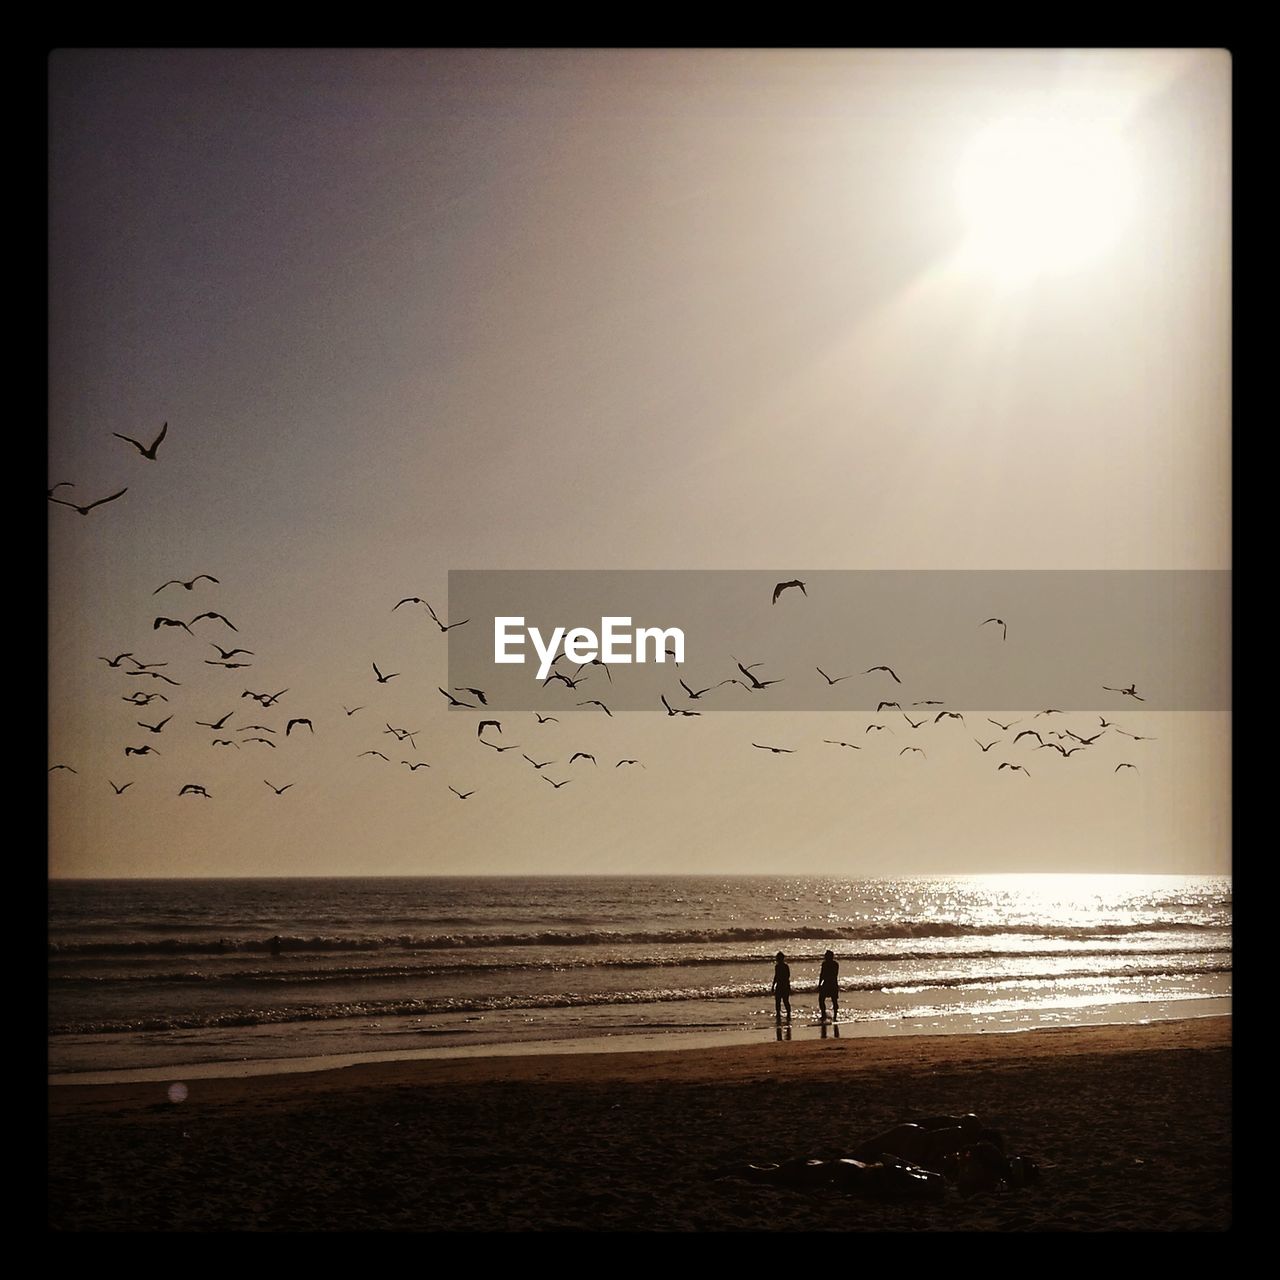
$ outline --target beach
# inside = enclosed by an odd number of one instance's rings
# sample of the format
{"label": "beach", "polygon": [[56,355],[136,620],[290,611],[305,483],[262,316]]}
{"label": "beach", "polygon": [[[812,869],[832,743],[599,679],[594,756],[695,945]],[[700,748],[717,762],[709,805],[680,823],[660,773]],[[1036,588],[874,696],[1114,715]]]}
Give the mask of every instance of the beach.
{"label": "beach", "polygon": [[[812,1040],[662,1051],[539,1054],[366,1063],[344,1069],[188,1080],[185,1100],[170,1101],[167,1082],[49,1086],[49,1224],[53,1230],[326,1230],[660,1232],[907,1230],[1178,1231],[1227,1229],[1231,1224],[1231,1019],[1210,1017],[1160,1023],[1044,1029],[1018,1033]],[[936,1114],[971,1112],[1004,1134],[1007,1153],[1031,1156],[1044,1173],[1039,1187],[961,1197],[953,1188],[937,1203],[895,1203],[716,1178],[727,1165],[845,1155],[857,1142],[898,1124]]]}

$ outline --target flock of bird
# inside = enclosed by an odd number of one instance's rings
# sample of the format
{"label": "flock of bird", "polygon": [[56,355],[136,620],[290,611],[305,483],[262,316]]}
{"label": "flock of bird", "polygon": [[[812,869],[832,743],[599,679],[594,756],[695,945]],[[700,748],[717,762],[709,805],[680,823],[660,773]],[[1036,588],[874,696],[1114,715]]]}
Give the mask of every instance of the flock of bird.
{"label": "flock of bird", "polygon": [[[884,697],[855,740],[823,738],[820,746],[860,752],[882,736],[910,735],[913,740],[897,747],[895,755],[928,758],[927,744],[942,743],[963,731],[984,756],[1001,747],[994,771],[1033,775],[1027,764],[1035,752],[1050,750],[1049,762],[1089,752],[1109,732],[1139,742],[1151,740],[1099,715],[1097,724],[1068,726],[1064,711],[1050,707],[1007,723],[985,716],[975,730],[963,712],[948,710],[940,699],[931,698],[908,702]],[[558,793],[586,770],[647,768],[641,759],[629,755],[602,766],[595,749],[572,751],[564,763],[521,741],[510,741],[501,720],[482,717],[489,700],[486,691],[475,686],[438,687],[446,711],[481,710],[474,739],[478,746],[525,763],[532,774]],[[170,661],[144,661],[131,651],[99,657],[110,669],[120,672],[129,691],[120,698],[137,710],[163,704],[133,724],[149,737],[121,744],[126,761],[163,754],[151,739],[160,739],[179,713],[181,682],[168,671]],[[279,752],[296,735],[317,733],[312,715],[282,714],[282,723],[230,723],[251,716],[236,713],[236,705],[251,699],[260,711],[272,711],[290,692],[288,687],[272,692],[246,688],[237,694],[232,709],[201,720],[188,708],[181,713],[192,725],[208,730],[210,750]],[[365,721],[384,716],[378,740],[355,757],[409,770],[457,770],[459,761],[422,760],[416,740],[420,732],[391,724],[395,711],[374,711],[369,701],[350,706],[340,706],[347,721],[365,711]],[[221,610],[206,609],[187,619],[156,612],[150,631],[177,629],[213,648],[217,657],[201,657],[202,664],[231,672],[252,668],[255,652],[237,643],[226,649],[201,624],[219,628],[214,634],[240,636],[239,627]],[[736,673],[695,688],[683,675],[676,678],[679,691],[662,692],[659,701],[669,718],[702,716],[692,705],[731,685],[753,695],[782,683],[787,677],[770,673],[769,679],[756,674],[764,662],[746,663],[732,657]],[[598,658],[574,665],[563,651],[557,654],[541,687],[559,683],[572,693],[597,674],[614,683],[608,665]],[[887,678],[896,690],[904,682],[893,666],[883,663],[837,675],[816,666],[815,675],[829,687],[857,678]],[[154,589],[153,597],[178,589],[186,593],[221,586],[221,579],[207,572],[188,578],[170,578]],[[470,617],[446,622],[424,597],[414,595],[402,597],[390,610],[419,605],[442,635],[470,623]],[[63,480],[48,490],[49,501],[74,508],[81,516],[124,495],[128,487],[82,507],[55,496],[59,489],[72,486]],[[369,694],[383,689],[403,673],[384,669],[371,657]],[[751,741],[750,749],[775,757],[798,755],[801,745]],[[167,433],[167,422],[149,446],[114,432],[152,462]],[[807,583],[797,579],[775,583],[770,601],[774,606],[790,589],[807,598]],[[614,714],[604,697],[575,698],[573,710],[594,708],[612,720]],[[202,781],[185,782],[176,794],[213,799],[213,794]],[[558,717],[534,710],[530,734],[548,724],[560,724]],[[1102,688],[1140,702],[1146,701],[1132,684]],[[476,785],[464,789],[447,782],[446,789],[463,802],[479,793]],[[292,789],[296,782],[279,783],[263,778],[263,783],[278,799]],[[1008,623],[993,615],[977,626],[999,626],[1001,643],[1008,641]],[[982,725],[992,725],[1004,735],[1025,724],[1013,737],[981,735]],[[136,784],[106,779],[117,797]],[[1116,762],[1112,773],[1139,769],[1132,760]],[[163,683],[164,689],[133,686],[139,680]],[[48,771],[78,772],[72,765],[57,763]],[[386,736],[394,737],[397,749],[381,750]]]}

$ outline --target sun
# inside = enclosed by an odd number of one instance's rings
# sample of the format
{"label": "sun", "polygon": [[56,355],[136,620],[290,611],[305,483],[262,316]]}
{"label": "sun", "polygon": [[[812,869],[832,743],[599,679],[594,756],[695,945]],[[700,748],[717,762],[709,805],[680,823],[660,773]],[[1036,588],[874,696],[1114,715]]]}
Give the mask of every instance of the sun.
{"label": "sun", "polygon": [[962,256],[975,268],[1011,280],[1071,272],[1099,259],[1127,229],[1134,202],[1134,165],[1122,134],[1116,124],[1089,114],[1061,111],[1054,113],[1029,113],[997,120],[975,136],[961,157],[956,176],[957,195],[967,234]]}

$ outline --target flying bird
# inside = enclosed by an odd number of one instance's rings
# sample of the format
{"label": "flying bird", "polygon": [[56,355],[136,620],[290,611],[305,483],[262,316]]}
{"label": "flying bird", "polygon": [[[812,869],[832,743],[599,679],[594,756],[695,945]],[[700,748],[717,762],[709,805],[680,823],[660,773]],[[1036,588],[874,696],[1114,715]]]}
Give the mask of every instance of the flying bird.
{"label": "flying bird", "polygon": [[598,700],[588,700],[577,703],[580,706],[595,705],[600,707],[611,719],[613,714],[604,703]]}
{"label": "flying bird", "polygon": [[168,683],[173,686],[180,686],[180,682],[174,680],[160,672],[146,669],[140,669],[126,673],[134,677],[147,677],[160,679]]}
{"label": "flying bird", "polygon": [[368,750],[361,753],[357,758],[370,755],[378,757],[389,762],[389,758],[382,753],[375,750]]}
{"label": "flying bird", "polygon": [[484,745],[500,753],[519,748],[521,744],[512,744],[504,746],[500,746],[483,739],[480,739],[482,745]]}
{"label": "flying bird", "polygon": [[1044,716],[1056,714],[1064,714],[1060,709],[1046,709],[1035,714],[1032,718],[1039,718],[1040,716]]}
{"label": "flying bird", "polygon": [[161,732],[165,725],[174,717],[170,715],[157,724],[153,725],[142,722],[136,722],[138,726],[157,734]]}
{"label": "flying bird", "polygon": [[420,762],[412,763],[406,760],[402,760],[400,764],[407,766],[411,772],[415,771],[420,768],[431,767],[428,762]]}
{"label": "flying bird", "polygon": [[160,693],[144,693],[138,690],[131,694],[121,699],[137,707],[147,706],[152,701],[157,699],[165,701],[168,701],[167,696]]}
{"label": "flying bird", "polygon": [[963,714],[955,712],[943,711],[938,713],[934,720],[935,725],[943,718],[951,718],[959,720],[963,723]]}
{"label": "flying bird", "polygon": [[188,794],[201,795],[207,798],[212,798],[203,786],[195,784],[186,784],[180,789],[179,796]]}
{"label": "flying bird", "polygon": [[544,724],[548,722],[559,723],[557,718],[549,716],[545,716],[535,712],[535,715],[539,724]]}
{"label": "flying bird", "polygon": [[919,721],[914,721],[903,711],[904,718],[913,730],[918,728],[927,723],[927,717],[926,717]]}
{"label": "flying bird", "polygon": [[220,613],[215,611],[206,611],[192,619],[192,624],[204,619],[220,620],[232,631],[238,632],[238,628],[228,619]]}
{"label": "flying bird", "polygon": [[916,706],[940,706],[944,705],[943,700],[931,699],[914,701],[911,705]]}
{"label": "flying bird", "polygon": [[152,594],[157,594],[170,585],[179,585],[188,591],[192,590],[196,582],[205,579],[219,585],[219,580],[211,575],[207,574],[200,574],[188,581],[185,581],[176,579],[170,580],[158,587]]}
{"label": "flying bird", "polygon": [[478,699],[481,705],[487,705],[487,699],[484,691],[479,689],[468,687],[455,687],[455,692],[467,692]]}
{"label": "flying bird", "polygon": [[751,683],[750,686],[750,691],[761,690],[775,683],[781,682],[785,678],[780,678],[775,680],[761,681],[753,674],[753,668],[763,664],[759,663],[753,664],[749,669],[739,662],[736,664],[738,668]]}
{"label": "flying bird", "polygon": [[779,597],[784,590],[791,588],[799,588],[803,595],[807,596],[806,584],[799,580],[792,580],[784,582],[780,582],[776,584],[773,590],[772,603],[776,604]]}
{"label": "flying bird", "polygon": [[568,784],[571,780],[567,779],[559,782],[554,781],[545,775],[540,775],[542,779],[552,785],[554,789],[558,789],[563,786]]}
{"label": "flying bird", "polygon": [[1117,728],[1117,733],[1130,738],[1135,741],[1159,740],[1153,737],[1133,734]]}
{"label": "flying bird", "polygon": [[910,751],[911,752],[916,752],[925,755],[924,749],[914,746],[903,747],[899,753],[900,755]]}
{"label": "flying bird", "polygon": [[438,687],[439,691],[445,696],[449,703],[450,708],[457,707],[474,709],[474,704],[463,702],[455,698],[449,693],[442,688]]}
{"label": "flying bird", "polygon": [[569,763],[571,764],[578,759],[582,758],[590,760],[594,765],[597,764],[596,758],[592,754],[581,752],[576,752],[571,757]]}
{"label": "flying bird", "polygon": [[989,751],[992,746],[996,745],[997,742],[1001,741],[1000,739],[994,740],[991,743],[983,745],[979,740],[974,739],[975,743],[980,747],[983,753]]}
{"label": "flying bird", "polygon": [[996,623],[1002,626],[1002,640],[1007,640],[1007,624],[1001,619],[993,617],[985,620],[981,625],[986,625],[990,623]]}
{"label": "flying bird", "polygon": [[771,745],[757,744],[753,742],[752,746],[757,749],[765,750],[775,754],[791,753],[795,753],[795,749],[779,748]]}
{"label": "flying bird", "polygon": [[463,625],[471,619],[466,619],[453,623],[447,625],[442,622],[430,605],[425,601],[421,601],[427,608],[430,615],[442,633],[459,626]]}
{"label": "flying bird", "polygon": [[1034,736],[1041,745],[1043,745],[1043,739],[1037,731],[1031,729],[1022,731],[1015,737],[1013,741],[1015,745],[1023,736]]}
{"label": "flying bird", "polygon": [[[887,726],[876,723],[867,725],[864,731],[864,735],[874,730],[886,730]],[[888,731],[892,733],[892,729]]]}
{"label": "flying bird", "polygon": [[1014,721],[1007,724],[1003,724],[988,717],[988,722],[998,727],[1003,731],[1007,731],[1014,725],[1021,721]]}
{"label": "flying bird", "polygon": [[263,743],[264,744],[270,746],[274,749],[276,748],[276,744],[269,739],[258,737],[252,737],[244,740],[246,744],[253,742]]}
{"label": "flying bird", "polygon": [[129,747],[124,747],[124,754],[127,756],[132,755],[161,754],[149,745],[145,745],[139,748]]}
{"label": "flying bird", "polygon": [[679,682],[685,690],[691,700],[696,700],[712,689],[720,686],[711,686],[702,689],[695,692],[681,677]]}
{"label": "flying bird", "polygon": [[[466,792],[461,792],[454,788],[450,784],[449,788],[459,799],[464,800],[475,793],[474,789]],[[462,625],[460,623],[453,625]]]}
{"label": "flying bird", "polygon": [[485,728],[492,725],[499,733],[503,732],[501,723],[495,720],[482,720],[479,724],[477,730],[477,737],[481,736]]}
{"label": "flying bird", "polygon": [[150,446],[144,447],[141,443],[134,439],[116,432],[111,433],[116,437],[121,439],[133,445],[143,457],[155,461],[157,457],[156,451],[167,434],[167,420],[163,425],[158,436]]}
{"label": "flying bird", "polygon": [[138,670],[147,670],[158,667],[167,666],[169,662],[157,662],[145,663],[130,654],[130,659]]}
{"label": "flying bird", "polygon": [[360,710],[365,708],[362,705],[355,708],[349,709],[343,705],[343,709],[347,716],[350,717]]}
{"label": "flying bird", "polygon": [[879,665],[866,670],[863,674],[869,674],[876,671],[886,671],[899,685],[901,681],[894,671],[890,667],[883,665]]}
{"label": "flying bird", "polygon": [[642,768],[646,768],[638,759],[622,759],[617,762],[614,769],[627,765],[638,765]]}
{"label": "flying bird", "polygon": [[211,747],[224,746],[234,747],[239,750],[239,744],[231,740],[223,739],[216,739],[211,742]]}
{"label": "flying bird", "polygon": [[122,794],[128,787],[133,785],[132,781],[119,786],[117,786],[112,780],[108,779],[109,783],[112,787],[116,795]]}
{"label": "flying bird", "polygon": [[833,685],[847,679],[851,678],[851,674],[838,677],[830,677],[821,667],[815,667],[819,674],[827,681],[828,685]]}
{"label": "flying bird", "polygon": [[1139,701],[1147,700],[1141,696],[1136,694],[1136,685],[1132,684],[1127,688],[1115,688],[1103,686],[1104,691],[1108,691],[1115,692],[1132,697]]}
{"label": "flying bird", "polygon": [[257,693],[247,690],[242,693],[242,698],[246,697],[251,698],[259,702],[262,707],[266,709],[273,705],[289,690],[287,688],[275,694],[269,694]]}
{"label": "flying bird", "polygon": [[842,740],[823,740],[824,742],[832,745],[836,745],[857,750],[862,749],[858,745],[849,743]]}
{"label": "flying bird", "polygon": [[599,657],[590,659],[579,665],[575,671],[575,676],[579,674],[585,666],[591,665],[601,667],[605,672],[610,683],[612,683],[612,677],[607,664]]}
{"label": "flying bird", "polygon": [[997,772],[1006,769],[1013,771],[1021,771],[1029,777],[1029,772],[1023,765],[1004,762],[998,766]]}
{"label": "flying bird", "polygon": [[660,698],[669,716],[700,716],[702,713],[681,709],[673,709],[663,693]]}
{"label": "flying bird", "polygon": [[209,643],[219,652],[220,658],[224,661],[228,661],[232,658],[238,655],[257,656],[251,651],[245,650],[242,648],[236,648],[230,651],[223,651],[220,646],[213,642]]}
{"label": "flying bird", "polygon": [[1070,730],[1067,730],[1068,735],[1084,746],[1088,746],[1095,742],[1099,737],[1103,736],[1104,730],[1101,730],[1090,737],[1084,738]]}
{"label": "flying bird", "polygon": [[107,663],[109,667],[116,668],[120,667],[125,658],[133,658],[133,653],[123,653],[118,655],[114,659],[103,657],[99,659]]}
{"label": "flying bird", "polygon": [[876,709],[877,713],[886,708],[895,708],[902,709],[899,703],[895,701],[880,701]]}
{"label": "flying bird", "polygon": [[158,630],[161,626],[176,627],[180,627],[192,634],[189,624],[180,620],[176,620],[165,617],[156,617],[153,622],[153,630]]}
{"label": "flying bird", "polygon": [[551,760],[543,762],[538,762],[534,760],[526,754],[522,755],[537,771],[555,762]]}
{"label": "flying bird", "polygon": [[264,784],[270,787],[277,796],[282,794],[295,784],[287,784],[282,787],[277,787],[266,780],[264,780]]}
{"label": "flying bird", "polygon": [[252,666],[253,664],[205,659],[204,661],[206,665],[214,665],[218,666],[222,669],[233,670],[246,669]]}
{"label": "flying bird", "polygon": [[73,773],[77,773],[79,772],[70,766],[63,763],[53,765],[48,769],[48,773],[59,770],[65,770]]}
{"label": "flying bird", "polygon": [[74,482],[58,482],[47,490],[47,497],[52,498],[57,489],[61,487],[75,487]]}
{"label": "flying bird", "polygon": [[1113,772],[1117,772],[1123,768],[1130,768],[1138,771],[1136,765],[1128,762],[1123,762],[1118,764]]}
{"label": "flying bird", "polygon": [[314,727],[311,720],[307,718],[295,718],[287,721],[286,732],[286,738],[294,727],[305,725],[314,736]]}
{"label": "flying bird", "polygon": [[552,671],[543,682],[543,687],[545,687],[553,680],[558,680],[564,683],[568,688],[572,689],[589,678],[585,676],[574,678],[568,677],[557,671]]}
{"label": "flying bird", "polygon": [[240,732],[260,731],[274,734],[276,730],[267,726],[256,724],[245,726],[240,727],[235,731]]}
{"label": "flying bird", "polygon": [[117,499],[127,492],[127,486],[115,493],[84,506],[80,506],[76,504],[52,497],[49,500],[55,503],[71,507],[83,516],[87,516],[92,509],[113,501]]}

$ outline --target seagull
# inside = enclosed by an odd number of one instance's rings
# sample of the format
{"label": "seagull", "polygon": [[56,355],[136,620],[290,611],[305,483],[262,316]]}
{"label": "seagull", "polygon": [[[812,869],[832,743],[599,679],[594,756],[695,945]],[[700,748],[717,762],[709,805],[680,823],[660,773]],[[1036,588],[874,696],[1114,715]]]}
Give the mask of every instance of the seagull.
{"label": "seagull", "polygon": [[1066,730],[1068,735],[1084,746],[1090,745],[1106,732],[1102,730],[1088,738],[1081,737],[1070,730]]}
{"label": "seagull", "polygon": [[387,683],[391,679],[395,678],[401,673],[391,673],[384,676],[377,666],[376,662],[371,664],[374,671],[378,683],[383,684]]}
{"label": "seagull", "polygon": [[131,781],[120,786],[117,786],[112,780],[108,779],[109,783],[117,795],[122,794],[124,790],[133,784]]}
{"label": "seagull", "polygon": [[879,665],[866,670],[863,674],[869,674],[876,671],[886,671],[899,685],[901,681],[894,671],[890,667],[883,665]]}
{"label": "seagull", "polygon": [[1034,718],[1038,718],[1041,716],[1056,714],[1064,714],[1060,709],[1046,709],[1035,714]]}
{"label": "seagull", "polygon": [[585,676],[574,678],[568,677],[557,671],[552,671],[543,682],[543,687],[545,687],[553,680],[558,680],[564,683],[568,688],[572,689],[589,678]]}
{"label": "seagull", "polygon": [[425,604],[431,616],[442,633],[459,626],[463,625],[471,619],[467,619],[446,625],[441,621],[427,601],[420,602]]}
{"label": "seagull", "polygon": [[902,709],[899,703],[895,701],[880,701],[876,709],[877,713],[888,707],[892,707]]}
{"label": "seagull", "polygon": [[545,716],[535,712],[535,715],[539,724],[544,724],[548,722],[559,723],[557,718],[549,716]]}
{"label": "seagull", "polygon": [[1138,771],[1136,765],[1128,762],[1122,762],[1115,767],[1113,773],[1118,771],[1123,768],[1130,768]]}
{"label": "seagull", "polygon": [[426,605],[426,601],[419,597],[414,596],[403,598],[394,606],[392,611],[394,611],[406,603],[416,603]]}
{"label": "seagull", "polygon": [[192,634],[189,624],[180,620],[176,620],[165,617],[156,617],[153,622],[153,630],[158,630],[161,626],[176,627],[180,627]]}
{"label": "seagull", "polygon": [[524,758],[537,770],[540,770],[555,762],[553,761],[537,762],[527,755],[522,753]]}
{"label": "seagull", "polygon": [[343,709],[347,716],[350,717],[360,710],[365,708],[362,705],[355,708],[349,709],[343,705]]}
{"label": "seagull", "polygon": [[276,731],[271,727],[255,724],[254,725],[242,726],[235,731],[238,732],[261,731],[275,734]]}
{"label": "seagull", "polygon": [[963,714],[947,711],[943,711],[938,713],[934,720],[935,725],[943,718],[951,718],[959,720],[963,723]]}
{"label": "seagull", "polygon": [[484,691],[475,688],[465,687],[455,687],[455,692],[463,691],[468,692],[478,699],[481,705],[487,705],[487,699]]}
{"label": "seagull", "polygon": [[127,487],[113,494],[82,507],[76,504],[52,497],[49,500],[55,503],[71,507],[83,516],[87,516],[92,509],[113,501],[117,499],[127,492]]}
{"label": "seagull", "polygon": [[673,709],[663,693],[660,698],[669,716],[700,716],[702,713],[681,709]]}
{"label": "seagull", "polygon": [[259,702],[264,709],[268,708],[273,705],[285,693],[289,691],[287,688],[275,694],[261,694],[246,690],[241,696],[251,698]]}
{"label": "seagull", "polygon": [[113,668],[117,668],[121,666],[122,662],[125,658],[133,658],[133,653],[121,653],[114,659],[103,657],[99,658]]}
{"label": "seagull", "polygon": [[370,755],[376,756],[384,760],[389,762],[389,758],[379,751],[373,750],[368,750],[361,753],[357,758]]}
{"label": "seagull", "polygon": [[851,678],[851,674],[838,677],[830,677],[821,667],[815,667],[819,674],[827,681],[828,685],[833,685],[843,680]]}
{"label": "seagull", "polygon": [[274,749],[276,745],[274,742],[268,739],[259,737],[252,737],[244,740],[246,743],[257,742],[270,746]]}
{"label": "seagull", "polygon": [[599,666],[604,669],[609,682],[612,683],[612,677],[607,664],[599,657],[590,659],[579,665],[575,671],[575,676],[579,674],[585,666],[590,665]]}
{"label": "seagull", "polygon": [[48,772],[51,772],[59,770],[65,770],[77,774],[79,772],[67,764],[59,763],[49,768]]}
{"label": "seagull", "polygon": [[1132,697],[1139,701],[1145,701],[1146,699],[1136,694],[1136,685],[1132,684],[1127,688],[1115,688],[1103,686],[1104,691],[1108,691],[1115,692]]}
{"label": "seagull", "polygon": [[1029,771],[1023,765],[1004,762],[998,766],[997,771],[1008,769],[1012,771],[1021,771],[1029,777]]}
{"label": "seagull", "polygon": [[[459,799],[464,800],[475,793],[474,789],[466,792],[460,792],[451,786],[449,788]],[[461,623],[453,625],[462,625]]]}
{"label": "seagull", "polygon": [[776,584],[773,590],[772,603],[776,604],[779,597],[783,591],[789,588],[799,588],[803,595],[807,596],[806,584],[799,580],[792,580],[784,582],[780,582]]}
{"label": "seagull", "polygon": [[702,689],[695,692],[681,677],[678,682],[682,685],[691,700],[696,700],[712,689],[719,686],[711,686]]}
{"label": "seagull", "polygon": [[428,762],[420,762],[412,763],[406,760],[402,760],[400,764],[407,766],[411,772],[413,772],[420,768],[431,767]]}
{"label": "seagull", "polygon": [[1023,736],[1034,736],[1041,745],[1044,745],[1042,736],[1037,731],[1028,729],[1020,732],[1013,740],[1015,745]]}
{"label": "seagull", "polygon": [[571,757],[569,763],[571,764],[579,758],[589,759],[594,765],[597,764],[596,758],[592,754],[581,752],[576,752]]}
{"label": "seagull", "polygon": [[1114,727],[1114,722],[1107,722],[1103,716],[1099,716],[1100,727],[1104,729],[1110,727]]}
{"label": "seagull", "polygon": [[147,706],[152,701],[157,699],[165,701],[168,701],[167,696],[160,693],[152,693],[148,694],[140,691],[135,691],[130,695],[121,699],[138,707]]}
{"label": "seagull", "polygon": [[288,721],[286,728],[286,738],[294,726],[299,726],[303,725],[307,726],[311,733],[314,735],[314,727],[311,720],[307,718],[295,718]]}
{"label": "seagull", "polygon": [[482,745],[489,747],[499,753],[519,748],[521,744],[512,744],[504,746],[500,746],[483,739],[480,739]]}
{"label": "seagull", "polygon": [[146,670],[157,667],[167,666],[169,662],[159,662],[145,663],[130,654],[130,659],[138,670]]}
{"label": "seagull", "polygon": [[568,784],[571,780],[567,779],[557,783],[545,775],[540,775],[542,779],[552,785],[554,789],[558,789],[563,786]]}
{"label": "seagull", "polygon": [[927,716],[920,721],[912,721],[910,717],[903,711],[904,718],[913,730],[918,728],[927,723]]}
{"label": "seagull", "polygon": [[974,739],[975,743],[980,747],[983,753],[989,751],[991,747],[1001,740],[998,739],[989,744],[982,744],[979,740]]}
{"label": "seagull", "polygon": [[745,667],[739,662],[737,664],[738,668],[751,683],[749,687],[751,691],[761,690],[775,683],[782,682],[783,677],[776,680],[764,681],[760,681],[753,673],[752,668],[761,664],[759,663],[753,664],[751,668]]}
{"label": "seagull", "polygon": [[475,704],[465,703],[455,698],[449,693],[442,688],[438,687],[439,691],[445,696],[449,703],[450,708],[457,707],[473,709]]}
{"label": "seagull", "polygon": [[765,750],[775,754],[791,753],[795,753],[795,749],[780,748],[769,745],[757,744],[753,742],[751,745],[755,748]]}
{"label": "seagull", "polygon": [[47,490],[47,497],[52,498],[57,489],[61,487],[75,487],[74,482],[58,482]]}
{"label": "seagull", "polygon": [[214,665],[218,666],[222,669],[233,670],[246,669],[252,666],[253,664],[205,659],[204,661],[206,665]]}
{"label": "seagull", "polygon": [[145,459],[156,460],[156,452],[167,433],[167,420],[163,425],[155,441],[148,447],[144,447],[140,442],[120,433],[112,432],[113,435],[133,445]]}
{"label": "seagull", "polygon": [[143,676],[160,679],[174,686],[180,686],[180,683],[157,671],[143,669],[139,669],[128,673],[130,676],[139,677]]}
{"label": "seagull", "polygon": [[1003,724],[988,717],[988,722],[991,723],[1003,731],[1007,731],[1014,725],[1021,721],[1015,721],[1008,724]]}
{"label": "seagull", "polygon": [[192,624],[204,619],[221,620],[230,630],[238,632],[238,628],[234,626],[229,619],[220,613],[215,611],[206,611],[192,619]]}
{"label": "seagull", "polygon": [[211,742],[211,746],[215,747],[220,745],[223,746],[230,746],[239,749],[239,744],[231,740],[223,739],[216,739]]}
{"label": "seagull", "polygon": [[578,706],[596,705],[600,707],[612,719],[612,714],[604,703],[598,700],[588,700],[577,703]]}
{"label": "seagull", "polygon": [[485,728],[492,725],[499,733],[504,732],[501,723],[495,720],[482,720],[477,727],[477,737],[481,736]]}
{"label": "seagull", "polygon": [[196,582],[205,579],[219,585],[219,580],[211,575],[207,574],[200,574],[188,581],[185,581],[176,579],[170,580],[158,587],[152,594],[157,594],[170,585],[179,585],[188,591],[192,590]]}
{"label": "seagull", "polygon": [[942,700],[930,699],[925,700],[920,700],[912,703],[913,706],[941,706],[945,704]]}
{"label": "seagull", "polygon": [[138,726],[146,729],[153,733],[159,734],[164,727],[174,716],[170,715],[157,724],[153,725],[142,722],[136,722]]}
{"label": "seagull", "polygon": [[210,642],[215,649],[219,652],[220,658],[224,661],[228,661],[235,656],[239,655],[256,656],[252,651],[245,650],[242,648],[236,648],[230,651],[223,651],[220,646],[213,642]]}
{"label": "seagull", "polygon": [[212,798],[204,787],[196,784],[186,784],[180,789],[179,796],[188,794],[201,795],[207,798]]}
{"label": "seagull", "polygon": [[1159,740],[1155,738],[1147,736],[1133,734],[1117,728],[1117,733],[1119,733],[1130,738],[1135,741]]}
{"label": "seagull", "polygon": [[132,755],[161,754],[149,745],[145,745],[139,748],[125,747],[123,752],[127,756]]}
{"label": "seagull", "polygon": [[877,723],[878,724],[869,724],[864,731],[864,735],[874,730],[884,730],[888,727]]}
{"label": "seagull", "polygon": [[862,747],[840,740],[822,740],[826,743],[833,745],[837,745],[851,749],[860,750]]}
{"label": "seagull", "polygon": [[277,787],[266,780],[264,780],[264,784],[269,786],[277,796],[282,794],[295,784],[287,784],[282,787]]}
{"label": "seagull", "polygon": [[614,769],[627,765],[638,765],[642,768],[646,768],[638,759],[622,759],[617,762]]}
{"label": "seagull", "polygon": [[985,620],[981,625],[986,625],[990,623],[996,623],[1002,626],[1002,640],[1007,640],[1007,624],[1001,619],[993,617]]}
{"label": "seagull", "polygon": [[909,746],[903,748],[899,753],[900,755],[909,751],[918,753],[925,755],[924,749],[914,746]]}

